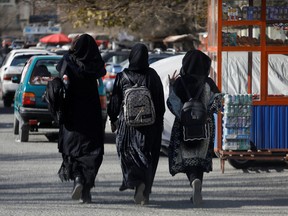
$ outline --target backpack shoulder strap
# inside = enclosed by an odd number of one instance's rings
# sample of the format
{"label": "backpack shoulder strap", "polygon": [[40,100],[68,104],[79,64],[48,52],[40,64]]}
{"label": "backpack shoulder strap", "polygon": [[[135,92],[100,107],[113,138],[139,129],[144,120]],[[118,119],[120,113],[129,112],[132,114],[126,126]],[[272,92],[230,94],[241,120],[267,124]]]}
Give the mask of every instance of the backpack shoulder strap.
{"label": "backpack shoulder strap", "polygon": [[202,82],[199,89],[195,97],[195,99],[198,99],[199,98],[201,93],[203,92],[205,84],[205,82],[206,84],[205,79],[203,83]]}
{"label": "backpack shoulder strap", "polygon": [[141,82],[140,82],[142,86],[146,86],[146,80],[147,74],[146,72],[143,76],[143,78]]}
{"label": "backpack shoulder strap", "polygon": [[[122,73],[124,78],[129,81],[132,86],[136,84],[129,78],[129,76],[125,73],[125,69]],[[142,81],[140,82],[137,82],[138,86],[139,84],[140,83],[140,85],[145,85],[143,84],[146,79],[146,74],[144,74],[143,77]]]}
{"label": "backpack shoulder strap", "polygon": [[186,84],[185,84],[183,79],[182,78],[181,76],[180,79],[184,88],[189,99],[192,98],[190,93],[186,87]]}
{"label": "backpack shoulder strap", "polygon": [[67,65],[67,61],[64,59],[62,64],[60,74],[60,75],[61,80],[65,72]]}
{"label": "backpack shoulder strap", "polygon": [[[196,96],[192,99],[196,99],[197,100],[200,96],[200,95],[202,92],[204,88],[206,81],[205,79],[204,82],[205,83],[201,83],[200,88],[198,90]],[[188,97],[191,98],[192,98],[190,93],[186,87],[186,83],[185,85],[183,78],[182,80],[182,77],[180,77],[182,84],[185,90]]]}
{"label": "backpack shoulder strap", "polygon": [[134,84],[125,72],[125,69],[122,73],[124,78],[129,81],[132,86]]}

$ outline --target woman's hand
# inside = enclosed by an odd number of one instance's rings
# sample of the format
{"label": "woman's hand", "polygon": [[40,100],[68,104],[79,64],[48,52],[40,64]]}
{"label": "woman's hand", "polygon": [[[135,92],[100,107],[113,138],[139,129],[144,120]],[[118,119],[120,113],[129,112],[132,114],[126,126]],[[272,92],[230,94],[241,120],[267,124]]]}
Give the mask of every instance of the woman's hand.
{"label": "woman's hand", "polygon": [[176,74],[177,72],[177,70],[175,70],[171,78],[169,74],[168,73],[169,84],[172,85],[174,84],[176,80],[180,75],[180,73]]}

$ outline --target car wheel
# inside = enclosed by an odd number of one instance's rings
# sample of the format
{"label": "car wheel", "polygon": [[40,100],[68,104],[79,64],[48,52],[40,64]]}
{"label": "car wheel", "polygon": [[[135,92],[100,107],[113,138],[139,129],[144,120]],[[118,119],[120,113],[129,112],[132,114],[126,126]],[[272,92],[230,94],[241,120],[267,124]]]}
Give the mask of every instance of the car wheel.
{"label": "car wheel", "polygon": [[12,103],[13,102],[9,99],[3,99],[4,108],[5,107],[11,107]]}
{"label": "car wheel", "polygon": [[14,118],[13,129],[14,135],[18,135],[19,133],[19,122],[15,115],[14,114]]}
{"label": "car wheel", "polygon": [[228,163],[233,167],[237,169],[244,169],[248,168],[252,165],[253,161],[249,160],[241,159],[228,159]]}
{"label": "car wheel", "polygon": [[28,142],[29,136],[29,125],[25,124],[22,119],[21,121],[20,119],[19,132],[19,136],[20,142]]}

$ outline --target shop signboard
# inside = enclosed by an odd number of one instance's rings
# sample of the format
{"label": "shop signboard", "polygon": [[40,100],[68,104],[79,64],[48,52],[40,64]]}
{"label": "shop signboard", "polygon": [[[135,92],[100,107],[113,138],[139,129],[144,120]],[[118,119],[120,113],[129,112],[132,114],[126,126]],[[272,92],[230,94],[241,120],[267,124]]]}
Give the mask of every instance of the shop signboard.
{"label": "shop signboard", "polygon": [[61,33],[61,27],[59,26],[26,26],[23,31],[23,34],[24,36],[29,35],[33,35],[38,34],[36,35],[52,34]]}

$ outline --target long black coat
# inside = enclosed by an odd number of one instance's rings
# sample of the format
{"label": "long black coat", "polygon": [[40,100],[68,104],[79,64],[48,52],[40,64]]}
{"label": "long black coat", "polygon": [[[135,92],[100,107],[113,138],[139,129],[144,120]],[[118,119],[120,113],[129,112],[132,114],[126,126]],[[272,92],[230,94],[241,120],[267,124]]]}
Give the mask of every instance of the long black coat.
{"label": "long black coat", "polygon": [[117,74],[111,99],[108,108],[108,112],[111,122],[113,122],[119,119],[119,127],[117,131],[116,142],[118,154],[121,160],[121,165],[123,176],[123,188],[132,188],[136,186],[141,182],[145,182],[147,194],[150,192],[158,163],[161,144],[161,138],[163,127],[163,118],[165,110],[165,103],[162,83],[159,76],[155,70],[151,68],[148,68],[144,71],[132,71],[126,68],[125,72],[134,83],[143,77],[143,73],[146,73],[146,86],[150,91],[155,108],[156,118],[154,125],[135,128],[136,127],[130,127],[126,125],[123,115],[123,102],[124,91],[130,86],[130,82],[124,78],[122,73]]}
{"label": "long black coat", "polygon": [[[103,158],[104,151],[103,128],[100,102],[97,83],[97,76],[80,72],[72,61],[66,56],[63,57],[67,62],[67,66],[65,72],[69,77],[69,85],[67,93],[67,104],[68,108],[65,114],[64,124],[60,124],[58,146],[59,152],[62,153],[63,160],[62,167],[68,175],[65,180],[74,179],[76,175],[81,175],[85,181],[85,185],[89,188],[94,187],[94,182]],[[61,67],[64,61],[61,61],[58,66]],[[63,179],[62,174],[58,174],[62,181]]]}
{"label": "long black coat", "polygon": [[[79,73],[75,64],[70,59],[68,56],[64,57],[67,62],[67,66],[65,72],[69,77],[69,88],[67,94],[69,111],[68,118],[63,125],[60,126],[59,147],[60,152],[73,157],[78,157],[89,154],[103,154],[103,147],[104,143],[103,138],[103,131],[100,100],[98,91],[97,76],[96,74]],[[59,63],[59,69],[62,65],[62,62]]]}
{"label": "long black coat", "polygon": [[[83,34],[73,41],[71,48],[68,53],[64,55],[62,59],[57,66],[57,70],[62,72],[61,77],[64,72],[63,80],[68,79],[67,89],[65,95],[64,123],[60,125],[58,146],[59,150],[62,154],[63,162],[59,171],[59,177],[65,180],[74,179],[77,177],[83,177],[84,187],[89,189],[94,186],[94,182],[100,166],[102,163],[104,151],[103,130],[101,107],[98,90],[97,79],[105,75],[106,73],[105,67],[97,45],[93,37],[87,34]],[[66,67],[62,67],[64,62],[68,63]],[[62,68],[66,70],[63,72]]]}

